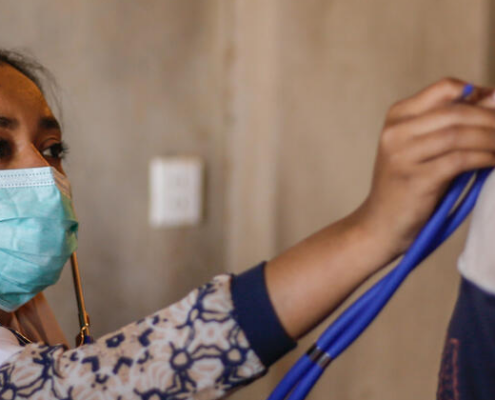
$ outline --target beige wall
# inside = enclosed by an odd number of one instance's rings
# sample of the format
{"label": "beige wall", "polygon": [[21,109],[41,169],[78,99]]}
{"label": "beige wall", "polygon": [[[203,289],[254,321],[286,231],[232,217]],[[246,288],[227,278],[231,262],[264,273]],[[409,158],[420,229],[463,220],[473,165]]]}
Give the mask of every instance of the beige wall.
{"label": "beige wall", "polygon": [[[63,91],[66,137],[72,149],[66,166],[74,186],[81,226],[80,257],[87,299],[97,337],[175,300],[217,272],[241,270],[284,249],[320,227],[345,215],[360,203],[367,193],[376,144],[386,108],[394,101],[445,75],[455,75],[479,82],[487,80],[490,59],[489,0],[409,1],[305,0],[264,0],[98,1],[33,0],[20,2],[1,1],[0,45],[27,47],[55,72]],[[464,232],[459,233],[410,278],[376,324],[327,372],[310,399],[420,399],[433,398],[442,340],[457,288],[455,260],[462,247]],[[152,156],[178,153],[199,154],[208,162],[207,223],[194,229],[154,230],[147,226],[147,163]],[[67,333],[73,336],[77,323],[68,269],[62,282],[48,293]],[[310,345],[313,335],[262,380],[232,397],[238,399],[263,399],[292,361]]]}

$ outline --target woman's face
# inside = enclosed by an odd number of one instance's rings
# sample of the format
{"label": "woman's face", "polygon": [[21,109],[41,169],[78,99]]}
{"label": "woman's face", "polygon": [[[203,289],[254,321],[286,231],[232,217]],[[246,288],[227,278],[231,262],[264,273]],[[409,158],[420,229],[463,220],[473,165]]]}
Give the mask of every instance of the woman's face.
{"label": "woman's face", "polygon": [[32,81],[20,72],[8,65],[0,65],[0,169],[14,169],[52,166],[63,173],[61,162],[64,154],[65,146],[62,141],[62,132],[59,124],[53,115],[42,93]]}

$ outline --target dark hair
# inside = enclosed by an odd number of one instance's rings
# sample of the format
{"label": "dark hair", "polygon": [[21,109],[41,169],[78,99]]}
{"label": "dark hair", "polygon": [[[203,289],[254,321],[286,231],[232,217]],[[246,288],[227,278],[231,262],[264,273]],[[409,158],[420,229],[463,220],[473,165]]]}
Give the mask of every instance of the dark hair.
{"label": "dark hair", "polygon": [[62,111],[59,98],[57,94],[59,93],[57,83],[51,72],[26,51],[9,50],[0,48],[0,66],[4,65],[8,65],[20,72],[33,82],[39,89],[45,98],[50,97],[47,101],[53,103],[60,118],[62,117]]}
{"label": "dark hair", "polygon": [[42,81],[42,76],[51,78],[51,75],[47,69],[32,57],[24,53],[17,51],[2,49],[0,49],[0,66],[6,64],[14,68],[34,82],[40,91],[44,92]]}

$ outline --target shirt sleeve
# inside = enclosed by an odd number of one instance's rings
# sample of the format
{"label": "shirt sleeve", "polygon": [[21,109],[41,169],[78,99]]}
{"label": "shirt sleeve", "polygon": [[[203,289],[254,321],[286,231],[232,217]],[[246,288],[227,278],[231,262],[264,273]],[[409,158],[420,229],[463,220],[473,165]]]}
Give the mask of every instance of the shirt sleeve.
{"label": "shirt sleeve", "polygon": [[437,394],[437,400],[495,400],[495,174],[492,173],[485,184],[474,210],[464,250],[459,258],[458,265],[462,278],[457,301],[452,315],[445,342],[440,371]]}
{"label": "shirt sleeve", "polygon": [[437,396],[437,400],[495,400],[495,295],[487,292],[463,277],[461,283],[458,298],[449,327],[442,357]]}
{"label": "shirt sleeve", "polygon": [[234,278],[232,285],[232,294],[235,312],[239,323],[243,329],[253,349],[266,367],[270,366],[289,351],[296,347],[296,343],[286,332],[277,315],[269,296],[265,279],[265,269],[266,263],[264,262],[259,265]]}
{"label": "shirt sleeve", "polygon": [[[233,276],[222,275],[194,291],[178,303],[101,338],[96,343],[68,351],[62,346],[49,346],[31,343],[0,366],[0,399],[22,398],[27,399],[91,399],[97,394],[98,399],[197,399],[206,400],[217,399],[263,375],[267,368],[251,345],[239,318],[246,320],[245,310],[238,315],[233,305],[231,287]],[[265,289],[256,288],[257,281],[249,283],[248,279],[241,277],[236,282],[235,296],[240,296],[251,285],[253,292],[260,294]],[[265,356],[261,350],[262,358],[273,360],[274,356]],[[259,311],[262,304],[253,308]]]}

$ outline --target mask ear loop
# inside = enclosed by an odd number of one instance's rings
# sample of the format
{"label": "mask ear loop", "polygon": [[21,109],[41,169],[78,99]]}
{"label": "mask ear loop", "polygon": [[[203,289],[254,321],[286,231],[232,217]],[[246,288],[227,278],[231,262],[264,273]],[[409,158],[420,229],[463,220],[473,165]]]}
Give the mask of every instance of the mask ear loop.
{"label": "mask ear loop", "polygon": [[72,271],[74,286],[78,309],[80,330],[78,335],[76,337],[76,346],[79,347],[85,344],[89,344],[95,342],[90,335],[90,320],[89,315],[86,310],[81,281],[78,262],[77,255],[75,251],[71,256],[70,261],[71,261]]}

